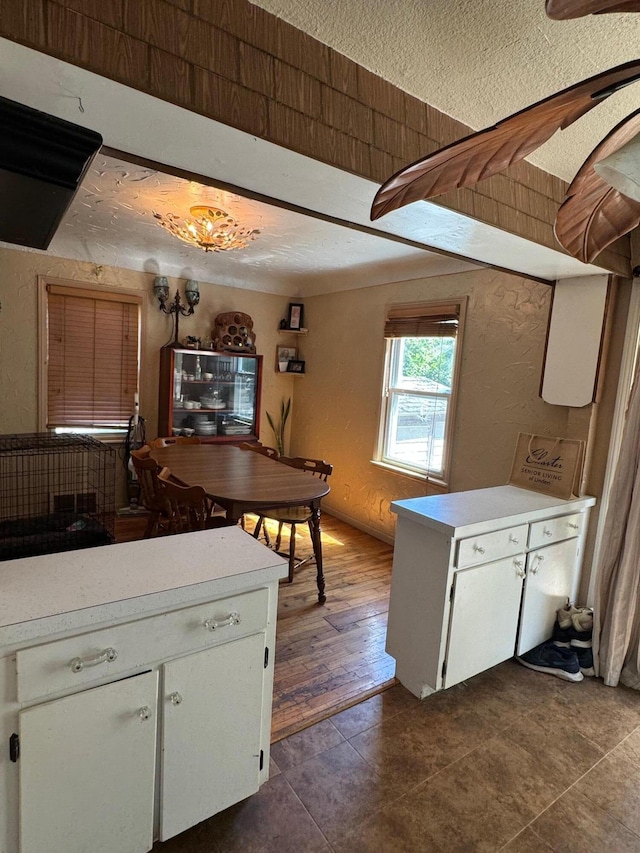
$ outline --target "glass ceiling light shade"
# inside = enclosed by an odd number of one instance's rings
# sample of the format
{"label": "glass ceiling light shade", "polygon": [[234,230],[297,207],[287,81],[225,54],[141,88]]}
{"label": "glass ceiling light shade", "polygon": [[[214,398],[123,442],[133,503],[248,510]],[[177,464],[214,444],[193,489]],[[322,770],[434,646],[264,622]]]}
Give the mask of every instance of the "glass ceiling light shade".
{"label": "glass ceiling light shade", "polygon": [[640,136],[636,136],[610,155],[594,165],[594,170],[605,182],[629,198],[640,202]]}
{"label": "glass ceiling light shade", "polygon": [[247,228],[241,225],[225,211],[214,207],[204,206],[195,206],[190,208],[191,219],[187,218],[182,219],[170,213],[165,216],[154,212],[154,216],[167,231],[185,242],[199,247],[207,252],[218,252],[244,248],[259,234],[259,230]]}

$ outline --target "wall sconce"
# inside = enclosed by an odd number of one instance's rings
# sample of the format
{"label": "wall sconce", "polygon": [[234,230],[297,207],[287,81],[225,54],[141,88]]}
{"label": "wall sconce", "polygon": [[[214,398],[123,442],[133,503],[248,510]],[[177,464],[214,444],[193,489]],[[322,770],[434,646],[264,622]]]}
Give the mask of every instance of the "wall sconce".
{"label": "wall sconce", "polygon": [[166,314],[174,316],[174,339],[171,345],[175,347],[181,345],[178,339],[179,333],[179,316],[193,316],[195,307],[199,304],[200,298],[198,281],[188,280],[185,287],[185,296],[188,307],[182,303],[178,288],[173,299],[168,305],[169,287],[167,277],[159,276],[154,279],[153,292],[159,303],[159,309]]}

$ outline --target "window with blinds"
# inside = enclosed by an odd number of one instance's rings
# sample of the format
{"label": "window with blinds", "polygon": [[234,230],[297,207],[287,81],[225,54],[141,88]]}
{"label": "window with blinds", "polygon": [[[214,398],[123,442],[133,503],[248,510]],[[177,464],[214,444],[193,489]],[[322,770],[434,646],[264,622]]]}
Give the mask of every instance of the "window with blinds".
{"label": "window with blinds", "polygon": [[389,309],[385,323],[386,352],[378,446],[376,456],[377,461],[406,472],[426,476],[444,484],[448,479],[453,414],[460,347],[460,337],[465,300],[455,302],[394,306]]}
{"label": "window with blinds", "polygon": [[46,375],[47,428],[62,430],[69,428],[81,432],[107,432],[126,428],[133,412],[139,379],[140,297],[116,292],[54,284],[46,284],[47,328]]}

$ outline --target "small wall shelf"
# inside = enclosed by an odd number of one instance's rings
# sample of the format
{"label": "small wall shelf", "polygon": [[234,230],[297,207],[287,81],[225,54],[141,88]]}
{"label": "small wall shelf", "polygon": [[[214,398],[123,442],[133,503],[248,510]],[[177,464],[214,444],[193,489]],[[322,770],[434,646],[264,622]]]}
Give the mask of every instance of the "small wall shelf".
{"label": "small wall shelf", "polygon": [[[305,375],[305,363],[301,356],[297,346],[293,346],[290,342],[276,347],[276,356],[275,371],[281,375],[292,376],[301,376]],[[295,329],[283,328],[278,329],[279,334],[289,336],[308,335],[308,328]],[[285,370],[283,371],[279,370],[279,356],[288,361],[294,362],[297,368],[302,369]],[[280,356],[281,351],[284,355]]]}

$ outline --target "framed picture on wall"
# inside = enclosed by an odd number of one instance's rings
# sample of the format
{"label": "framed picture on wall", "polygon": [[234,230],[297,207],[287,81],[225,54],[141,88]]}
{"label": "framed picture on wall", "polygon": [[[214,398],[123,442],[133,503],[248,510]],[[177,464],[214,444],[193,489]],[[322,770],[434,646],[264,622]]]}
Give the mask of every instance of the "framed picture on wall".
{"label": "framed picture on wall", "polygon": [[282,372],[286,372],[288,369],[288,362],[297,358],[297,348],[289,346],[276,346],[276,369]]}
{"label": "framed picture on wall", "polygon": [[296,373],[305,373],[305,361],[297,360],[288,360],[288,367],[287,372]]}
{"label": "framed picture on wall", "polygon": [[302,303],[290,303],[289,307],[288,328],[292,330],[300,330],[303,325],[303,309],[304,307]]}

